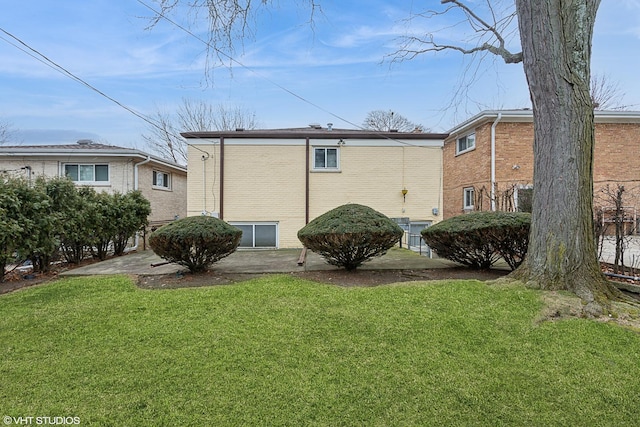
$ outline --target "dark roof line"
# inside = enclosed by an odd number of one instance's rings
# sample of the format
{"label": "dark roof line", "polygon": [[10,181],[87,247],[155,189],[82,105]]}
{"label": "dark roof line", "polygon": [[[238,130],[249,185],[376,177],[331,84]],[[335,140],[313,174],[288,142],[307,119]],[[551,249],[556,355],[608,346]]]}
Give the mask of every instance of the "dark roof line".
{"label": "dark roof line", "polygon": [[60,155],[84,155],[127,156],[143,158],[150,158],[153,162],[164,164],[170,167],[186,171],[187,167],[174,162],[170,160],[146,153],[136,149],[122,147],[96,143],[86,144],[79,144],[66,144],[58,145],[54,144],[46,145],[30,145],[8,146],[0,146],[0,155],[35,155],[39,154],[51,156]]}
{"label": "dark roof line", "polygon": [[266,138],[297,139],[309,137],[315,139],[356,138],[377,139],[412,140],[434,140],[447,138],[448,134],[444,133],[414,132],[387,132],[360,130],[342,129],[335,129],[329,130],[325,128],[292,128],[288,129],[283,129],[235,130],[188,132],[180,133],[184,138],[191,139],[226,138]]}

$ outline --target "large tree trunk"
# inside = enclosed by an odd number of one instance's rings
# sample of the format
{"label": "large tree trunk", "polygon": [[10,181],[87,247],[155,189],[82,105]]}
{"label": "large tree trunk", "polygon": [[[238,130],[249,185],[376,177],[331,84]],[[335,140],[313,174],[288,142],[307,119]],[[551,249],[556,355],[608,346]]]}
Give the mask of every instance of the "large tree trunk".
{"label": "large tree trunk", "polygon": [[530,242],[526,261],[513,275],[536,287],[554,290],[570,290],[587,302],[585,309],[592,314],[601,312],[609,299],[618,295],[614,287],[606,281],[599,267],[593,225],[593,177],[594,117],[589,85],[592,35],[599,0],[516,0],[523,54],[523,63],[531,94],[534,116],[534,193]]}

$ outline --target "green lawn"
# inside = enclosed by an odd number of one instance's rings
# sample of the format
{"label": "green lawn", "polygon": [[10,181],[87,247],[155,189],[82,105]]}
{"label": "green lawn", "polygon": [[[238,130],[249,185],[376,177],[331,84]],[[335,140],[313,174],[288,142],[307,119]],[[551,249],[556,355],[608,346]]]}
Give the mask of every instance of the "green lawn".
{"label": "green lawn", "polygon": [[427,282],[366,288],[347,288],[321,285],[285,276],[273,276],[234,285],[173,290],[139,290],[125,277],[71,279],[0,296],[0,416],[79,416],[82,425],[139,426],[192,426],[259,425],[380,426],[443,425],[466,426],[637,426],[640,422],[640,334],[614,325],[577,319],[538,324],[534,321],[542,306],[539,292],[520,288],[496,289],[476,281]]}

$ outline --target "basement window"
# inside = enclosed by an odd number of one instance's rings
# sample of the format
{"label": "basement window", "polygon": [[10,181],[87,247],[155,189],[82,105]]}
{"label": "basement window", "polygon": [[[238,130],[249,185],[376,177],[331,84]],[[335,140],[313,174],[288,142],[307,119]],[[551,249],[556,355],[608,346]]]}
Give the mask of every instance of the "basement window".
{"label": "basement window", "polygon": [[244,222],[229,222],[229,224],[239,229],[243,232],[239,246],[241,248],[278,248],[278,224],[275,222],[258,222],[254,223]]}

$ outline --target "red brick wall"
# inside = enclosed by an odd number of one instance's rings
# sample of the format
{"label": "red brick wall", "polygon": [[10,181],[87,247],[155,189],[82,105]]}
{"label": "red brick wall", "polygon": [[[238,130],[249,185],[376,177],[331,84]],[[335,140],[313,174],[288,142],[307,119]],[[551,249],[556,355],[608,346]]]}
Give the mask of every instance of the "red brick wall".
{"label": "red brick wall", "polygon": [[443,151],[443,219],[464,213],[463,204],[463,188],[476,186],[479,190],[482,186],[489,187],[490,179],[490,160],[491,156],[490,145],[485,142],[490,140],[490,125],[485,125],[475,129],[476,137],[476,145],[475,149],[456,156],[456,146],[457,138],[465,135],[461,135],[445,140]]}
{"label": "red brick wall", "polygon": [[[640,124],[616,123],[597,123],[594,159],[594,186],[595,204],[599,205],[599,195],[608,183],[612,189],[620,182],[625,185],[625,204],[636,205],[640,211]],[[443,156],[443,215],[445,219],[463,213],[463,189],[472,186],[476,188],[476,196],[483,187],[490,192],[491,169],[490,164],[491,127],[492,121],[476,128],[476,150],[455,156],[456,137],[448,138],[445,142]],[[508,188],[532,184],[533,170],[533,124],[501,122],[496,126],[496,192],[498,196]],[[490,202],[488,198],[481,203],[481,210],[490,210]]]}
{"label": "red brick wall", "polygon": [[596,137],[594,161],[594,193],[596,206],[611,205],[611,200],[605,194],[607,184],[611,191],[615,191],[618,184],[624,185],[623,201],[626,205],[640,209],[640,124],[622,123],[624,124],[602,123],[596,125]]}

